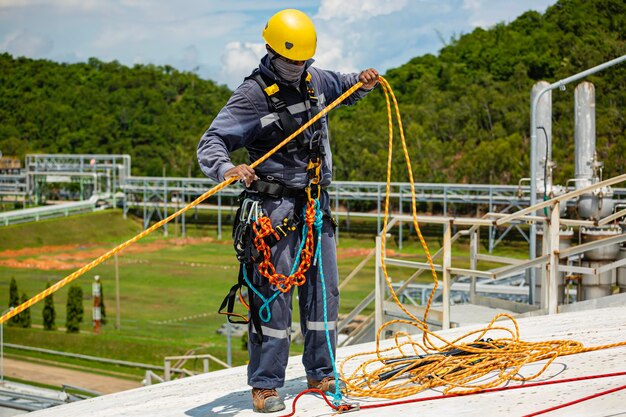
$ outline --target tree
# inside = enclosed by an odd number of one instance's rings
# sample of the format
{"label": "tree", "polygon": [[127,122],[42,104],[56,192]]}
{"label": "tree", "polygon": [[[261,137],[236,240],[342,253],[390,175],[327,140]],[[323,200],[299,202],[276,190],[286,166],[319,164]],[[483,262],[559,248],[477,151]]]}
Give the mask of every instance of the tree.
{"label": "tree", "polygon": [[83,291],[81,287],[75,284],[69,288],[67,301],[67,305],[66,328],[68,333],[78,333],[80,330],[79,326],[83,319],[84,310],[83,305]]}
{"label": "tree", "polygon": [[[31,317],[30,308],[27,308],[17,315],[19,322],[19,326],[25,328],[30,328],[32,323]],[[21,303],[25,303],[29,299],[26,293],[22,293],[21,302]]]}
{"label": "tree", "polygon": [[100,296],[101,316],[101,325],[105,325],[107,321],[106,318],[106,312],[104,299],[103,290],[103,284],[101,280],[100,282]]}
{"label": "tree", "polygon": [[[43,325],[45,330],[56,330],[55,321],[56,315],[53,298],[53,294],[51,294],[45,298],[44,303],[44,307],[42,312],[43,318]],[[50,281],[48,281],[46,287],[47,290],[51,286]]]}
{"label": "tree", "polygon": [[[9,307],[15,307],[19,306],[19,299],[17,282],[13,276],[10,283],[9,300]],[[8,322],[8,326],[19,326],[20,322],[19,315],[15,315]]]}

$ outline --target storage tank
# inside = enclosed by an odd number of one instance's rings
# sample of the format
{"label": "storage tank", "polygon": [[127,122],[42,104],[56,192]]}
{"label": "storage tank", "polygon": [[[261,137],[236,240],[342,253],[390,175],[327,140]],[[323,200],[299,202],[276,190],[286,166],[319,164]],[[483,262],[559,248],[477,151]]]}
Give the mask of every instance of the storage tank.
{"label": "storage tank", "polygon": [[[604,297],[611,295],[614,283],[615,283],[613,269],[602,273],[590,274],[582,274],[581,282],[582,286],[579,298],[580,301]],[[581,266],[597,269],[611,262],[612,261],[583,261]]]}
{"label": "storage tank", "polygon": [[[547,91],[542,96],[537,104],[536,112],[537,124],[537,133],[536,150],[537,154],[536,163],[536,176],[537,192],[540,194],[550,193],[552,184],[551,175],[551,171],[552,167],[551,162],[552,154],[550,145],[552,133],[552,96],[551,91]],[[545,81],[539,81],[533,87],[531,91],[531,102],[534,102],[535,96],[541,91],[548,87],[549,83]]]}
{"label": "storage tank", "polygon": [[[559,251],[562,251],[571,247],[574,236],[574,232],[572,228],[568,228],[559,230]],[[566,273],[560,271],[559,275],[557,300],[559,304],[563,304]],[[535,302],[540,305],[542,301],[542,279],[537,279],[535,286]],[[537,258],[543,255],[543,230],[539,229],[537,232]],[[567,264],[567,259],[561,259],[559,264]]]}
{"label": "storage tank", "polygon": [[[575,88],[575,176],[574,180],[576,189],[580,189],[596,183],[602,180],[602,171],[603,163],[598,160],[596,152],[595,86],[589,82],[582,82]],[[596,220],[603,218],[612,213],[614,204],[612,188],[604,187],[593,192],[580,196],[577,205],[579,214],[582,218]]]}
{"label": "storage tank", "polygon": [[[585,300],[603,297],[612,294],[613,285],[615,284],[615,273],[613,269],[605,272],[593,274],[582,274],[581,281],[582,288],[579,297],[580,300]],[[606,245],[584,252],[581,266],[591,268],[598,269],[615,261],[618,257],[620,253],[620,243],[615,243]],[[604,226],[600,227],[581,227],[581,239],[583,244],[604,239],[621,234],[622,232],[621,228],[616,226]]]}
{"label": "storage tank", "polygon": [[[583,244],[605,239],[609,237],[616,236],[622,233],[621,227],[610,226],[590,227],[581,227],[581,239]],[[615,261],[620,251],[620,243],[614,243],[584,252],[583,258],[588,261]]]}
{"label": "storage tank", "polygon": [[[618,268],[616,273],[617,275],[617,285],[618,283],[620,293],[622,293],[626,292],[626,266],[621,266],[623,267]],[[620,252],[618,256],[618,259],[626,259],[626,246],[622,246],[620,249]]]}

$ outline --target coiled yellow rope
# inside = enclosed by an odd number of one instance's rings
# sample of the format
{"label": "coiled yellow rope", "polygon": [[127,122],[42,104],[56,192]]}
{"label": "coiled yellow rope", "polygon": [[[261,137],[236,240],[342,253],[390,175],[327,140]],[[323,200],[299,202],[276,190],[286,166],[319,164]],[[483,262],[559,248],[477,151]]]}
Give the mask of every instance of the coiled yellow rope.
{"label": "coiled yellow rope", "polygon": [[[570,340],[556,340],[541,342],[526,342],[521,340],[518,325],[514,318],[507,314],[498,314],[486,327],[468,333],[453,340],[447,340],[428,329],[427,317],[438,282],[436,273],[431,256],[418,224],[413,174],[403,130],[398,103],[388,82],[381,76],[380,83],[386,96],[389,130],[389,138],[386,195],[385,200],[383,230],[387,230],[393,145],[393,124],[391,106],[392,100],[411,185],[413,223],[431,269],[434,286],[426,305],[423,319],[417,318],[406,309],[399,300],[392,286],[383,257],[382,266],[387,285],[395,302],[411,320],[393,320],[385,323],[377,330],[375,350],[351,355],[340,363],[341,378],[345,381],[348,395],[355,397],[371,397],[395,399],[415,394],[430,388],[443,387],[444,394],[476,392],[501,385],[510,380],[531,380],[542,374],[557,357],[626,345],[626,341],[607,345],[585,348],[582,343]],[[386,328],[396,324],[415,327],[415,333],[422,333],[421,340],[407,332],[399,332],[394,335],[394,345],[381,349],[381,336]],[[520,371],[525,365],[542,360],[547,360],[540,370],[533,375],[522,377]],[[386,252],[386,233],[382,233],[382,253]],[[498,320],[507,320],[514,329],[507,327]],[[495,333],[501,336],[492,340],[486,337]]]}

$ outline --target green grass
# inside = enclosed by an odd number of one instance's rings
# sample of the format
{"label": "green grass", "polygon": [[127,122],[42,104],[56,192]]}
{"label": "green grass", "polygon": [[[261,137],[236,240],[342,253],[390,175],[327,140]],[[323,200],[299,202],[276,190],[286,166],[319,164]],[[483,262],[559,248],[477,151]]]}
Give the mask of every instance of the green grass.
{"label": "green grass", "polygon": [[[116,359],[162,365],[165,356],[180,355],[193,348],[196,354],[210,353],[222,359],[226,357],[226,338],[216,333],[226,319],[216,313],[222,299],[237,278],[238,266],[230,240],[180,245],[170,245],[158,251],[139,253],[121,253],[120,258],[120,303],[121,329],[115,330],[115,293],[113,260],[109,260],[75,281],[84,291],[85,318],[81,334],[67,334],[61,331],[45,331],[40,328],[24,329],[5,327],[5,342]],[[137,219],[123,219],[119,211],[109,211],[0,229],[0,249],[72,244],[90,245],[87,249],[104,252],[142,230]],[[0,267],[0,302],[5,307],[8,302],[8,288],[11,277],[15,277],[20,291],[32,296],[44,289],[47,281],[55,282],[74,271],[49,271]],[[374,288],[374,258],[341,292],[341,312],[348,313]],[[350,234],[344,228],[340,233],[339,250],[355,248],[370,249],[374,247],[375,221],[352,219]],[[91,334],[91,286],[94,274],[101,277],[108,321],[100,335]],[[405,229],[403,250],[399,250],[395,235],[388,243],[388,248],[407,259],[423,261],[425,257],[420,242]],[[91,366],[100,371],[115,371],[137,376],[143,372],[73,359],[60,359],[47,355],[28,353],[33,357],[48,360],[58,360],[70,365]],[[468,238],[463,238],[453,249],[453,266],[468,267]],[[64,287],[54,294],[58,326],[64,326],[68,287]],[[188,225],[188,236],[216,236],[215,223],[205,217],[206,224]],[[363,259],[359,256],[340,258],[338,267],[340,279],[346,277]],[[424,231],[432,254],[440,247],[441,233],[438,227],[426,227]],[[247,352],[241,349],[241,339],[233,338],[233,364],[244,364],[247,360]],[[406,280],[414,272],[408,268],[390,267],[388,272],[394,281]],[[525,253],[521,248],[500,246],[495,254],[524,257]],[[31,307],[33,325],[42,325],[42,302]],[[136,244],[140,246],[164,240],[163,234],[159,231]],[[205,313],[204,317],[164,324],[157,322]],[[430,282],[433,277],[426,271],[417,282]],[[293,345],[291,354],[301,353],[303,346]],[[224,236],[229,237],[228,220],[224,220]],[[190,369],[201,370],[201,363],[190,363]],[[14,355],[24,355],[23,351],[7,350]],[[294,322],[298,322],[297,306],[294,310]],[[481,262],[480,268],[495,266]],[[170,226],[170,237],[176,234],[174,228]]]}
{"label": "green grass", "polygon": [[[158,364],[162,364],[163,357],[183,354],[187,349],[203,346],[201,353],[210,353],[223,358],[225,349],[225,339],[214,332],[224,321],[223,316],[218,316],[216,309],[237,275],[236,265],[233,261],[230,246],[222,244],[205,244],[186,247],[171,247],[158,252],[120,256],[120,298],[121,330],[112,329],[115,318],[114,287],[114,270],[112,260],[98,267],[74,282],[82,287],[84,294],[85,320],[91,316],[90,302],[92,277],[97,274],[101,277],[109,321],[101,335],[70,335],[60,332],[47,332],[40,330],[7,329],[6,340],[17,339],[16,343],[105,357]],[[15,276],[21,293],[25,291],[31,296],[44,289],[47,280],[56,281],[68,273],[19,269],[0,268],[2,294],[8,294],[9,276]],[[64,324],[68,286],[54,294],[58,327]],[[208,317],[170,324],[157,324],[156,322],[209,312]],[[42,324],[42,302],[30,308],[34,324]],[[245,359],[245,353],[235,352],[234,359],[241,364]],[[203,266],[190,266],[192,262],[200,262]],[[83,329],[89,329],[89,323],[83,323]]]}
{"label": "green grass", "polygon": [[141,230],[140,222],[132,219],[123,220],[120,210],[110,210],[93,213],[78,215],[61,219],[52,219],[21,225],[14,225],[0,228],[0,250],[38,247],[46,245],[85,244],[116,242],[121,241],[125,238],[130,238]]}

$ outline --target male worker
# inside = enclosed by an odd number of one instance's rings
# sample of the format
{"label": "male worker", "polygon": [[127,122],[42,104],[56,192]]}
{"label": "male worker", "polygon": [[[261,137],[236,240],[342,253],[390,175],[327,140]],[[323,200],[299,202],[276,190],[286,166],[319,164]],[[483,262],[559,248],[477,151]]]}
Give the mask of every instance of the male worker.
{"label": "male worker", "polygon": [[[364,86],[343,102],[351,106],[377,85],[378,72],[369,68],[358,74],[341,74],[312,67],[317,38],[314,26],[308,16],[298,10],[288,9],[279,12],[269,19],[263,32],[267,53],[261,60],[259,67],[236,90],[202,137],[198,146],[198,160],[203,172],[212,179],[220,182],[235,175],[245,183],[247,196],[259,202],[274,227],[284,224],[294,225],[298,231],[284,234],[271,248],[271,260],[278,273],[289,275],[302,239],[302,211],[307,202],[306,187],[311,185],[311,171],[307,172],[308,163],[317,156],[322,168],[318,173],[321,189],[319,199],[324,215],[322,230],[322,263],[327,290],[327,314],[333,352],[337,336],[335,332],[339,301],[334,228],[329,207],[329,196],[324,188],[331,183],[332,163],[326,116],[253,170],[246,163],[236,166],[231,163],[229,153],[242,147],[247,149],[253,163],[358,81]],[[276,389],[283,386],[289,353],[292,292],[280,292],[271,305],[271,319],[256,326],[249,325],[249,342],[248,384],[252,387],[253,407],[256,412],[276,412],[286,408]],[[299,302],[304,348],[303,361],[309,387],[333,392],[335,388],[332,366],[325,336],[322,293],[318,266],[313,264],[306,275],[307,280],[299,289]],[[252,284],[267,299],[277,291],[255,267]],[[260,305],[259,297],[253,297],[250,304],[251,311]]]}

